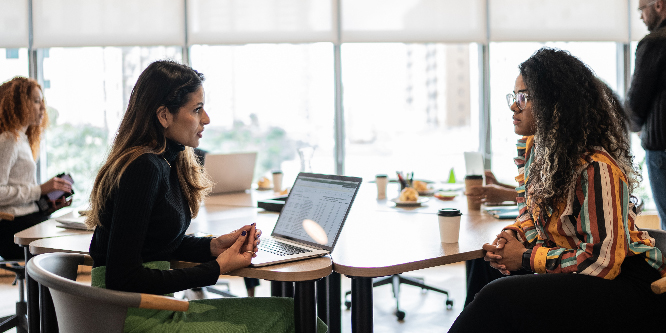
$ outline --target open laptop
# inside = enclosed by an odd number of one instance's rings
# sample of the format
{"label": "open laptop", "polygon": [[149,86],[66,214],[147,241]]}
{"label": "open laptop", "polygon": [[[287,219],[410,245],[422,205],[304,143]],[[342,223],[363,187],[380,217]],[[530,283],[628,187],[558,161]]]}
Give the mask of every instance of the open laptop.
{"label": "open laptop", "polygon": [[[252,266],[261,266],[292,261],[313,257],[322,256],[332,252],[362,181],[362,178],[306,173],[299,173],[270,236],[262,237],[258,248],[257,257],[252,259]],[[313,224],[321,234],[315,235],[311,229]],[[318,237],[318,243],[312,236]]]}
{"label": "open laptop", "polygon": [[216,154],[206,154],[204,160],[204,167],[214,183],[211,194],[216,194],[232,192],[244,191],[251,188],[255,167],[257,152],[250,152],[248,153]]}

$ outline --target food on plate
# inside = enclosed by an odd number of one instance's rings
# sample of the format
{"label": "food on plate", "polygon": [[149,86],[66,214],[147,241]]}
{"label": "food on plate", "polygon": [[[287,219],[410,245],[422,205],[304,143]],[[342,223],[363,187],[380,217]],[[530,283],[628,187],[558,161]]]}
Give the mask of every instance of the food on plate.
{"label": "food on plate", "polygon": [[414,202],[418,201],[419,196],[418,192],[414,188],[408,187],[401,191],[399,198],[399,201],[406,202]]}
{"label": "food on plate", "polygon": [[282,195],[286,195],[289,194],[290,190],[289,186],[288,188],[285,189],[278,194]]}
{"label": "food on plate", "polygon": [[435,193],[433,196],[441,200],[447,201],[452,200],[457,196],[457,193],[456,192],[448,191],[442,191]]}
{"label": "food on plate", "polygon": [[262,177],[257,183],[258,187],[261,188],[267,188],[271,187],[271,180],[266,177]]}
{"label": "food on plate", "polygon": [[427,192],[429,189],[427,183],[426,183],[422,181],[415,180],[412,185],[415,190],[419,192]]}

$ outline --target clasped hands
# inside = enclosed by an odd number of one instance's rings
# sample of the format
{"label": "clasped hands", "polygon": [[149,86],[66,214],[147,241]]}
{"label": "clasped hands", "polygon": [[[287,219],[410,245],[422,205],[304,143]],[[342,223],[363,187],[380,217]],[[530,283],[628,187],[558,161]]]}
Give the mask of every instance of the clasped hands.
{"label": "clasped hands", "polygon": [[527,250],[521,241],[517,239],[514,231],[508,230],[503,230],[490,245],[487,243],[482,246],[485,253],[484,260],[489,262],[491,267],[498,269],[503,275],[510,275],[510,271],[514,271],[519,270],[522,266],[522,255]]}
{"label": "clasped hands", "polygon": [[212,239],[210,245],[211,255],[217,257],[216,259],[220,267],[221,274],[245,267],[251,264],[252,257],[256,257],[256,253],[260,242],[261,230],[256,228],[256,224],[254,224],[244,226],[230,233]]}

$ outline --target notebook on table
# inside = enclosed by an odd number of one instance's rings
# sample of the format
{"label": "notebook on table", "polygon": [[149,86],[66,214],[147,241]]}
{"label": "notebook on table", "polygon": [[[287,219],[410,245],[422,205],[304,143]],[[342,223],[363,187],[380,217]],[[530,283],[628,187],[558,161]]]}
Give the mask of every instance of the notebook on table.
{"label": "notebook on table", "polygon": [[271,235],[262,237],[258,248],[257,257],[253,258],[251,266],[255,267],[298,260],[326,255],[332,252],[362,181],[362,178],[331,175],[300,173],[294,183],[284,206],[279,216]]}
{"label": "notebook on table", "polygon": [[205,154],[204,163],[204,167],[214,184],[212,189],[211,194],[217,194],[244,191],[251,188],[255,168],[257,152],[250,152],[248,153],[216,154]]}

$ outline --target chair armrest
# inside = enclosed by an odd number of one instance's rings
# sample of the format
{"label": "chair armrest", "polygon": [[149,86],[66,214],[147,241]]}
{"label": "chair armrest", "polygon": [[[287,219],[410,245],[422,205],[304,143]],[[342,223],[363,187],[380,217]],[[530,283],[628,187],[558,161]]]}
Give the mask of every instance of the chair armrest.
{"label": "chair armrest", "polygon": [[14,220],[14,215],[12,214],[7,213],[3,212],[0,212],[0,220],[6,220],[10,221]]}
{"label": "chair armrest", "polygon": [[181,300],[170,297],[150,294],[143,294],[142,292],[139,308],[151,309],[162,310],[177,311],[184,312],[188,310],[189,306],[189,302],[185,300]]}
{"label": "chair armrest", "polygon": [[666,277],[662,277],[661,279],[655,281],[651,284],[651,288],[654,293],[657,294],[661,294],[665,292],[666,292]]}

